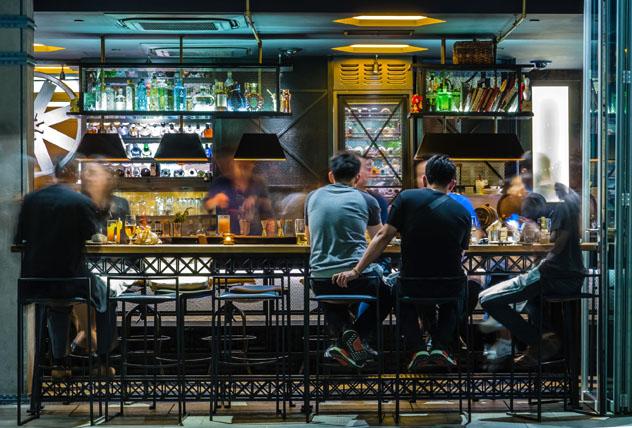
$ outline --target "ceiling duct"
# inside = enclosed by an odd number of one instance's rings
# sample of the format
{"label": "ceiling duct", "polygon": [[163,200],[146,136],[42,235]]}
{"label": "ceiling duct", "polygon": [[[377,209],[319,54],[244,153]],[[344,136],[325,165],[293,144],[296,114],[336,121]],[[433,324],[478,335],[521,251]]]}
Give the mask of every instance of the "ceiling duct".
{"label": "ceiling duct", "polygon": [[235,29],[239,27],[238,21],[233,19],[213,17],[198,18],[164,17],[143,17],[139,18],[130,18],[120,19],[119,22],[123,27],[139,32],[174,33],[201,33],[227,31]]}
{"label": "ceiling duct", "polygon": [[[225,46],[183,46],[183,58],[187,59],[196,58],[242,58],[251,55],[253,49],[245,47]],[[160,46],[147,48],[149,55],[153,57],[166,58],[179,58],[180,54],[180,48],[177,46]]]}

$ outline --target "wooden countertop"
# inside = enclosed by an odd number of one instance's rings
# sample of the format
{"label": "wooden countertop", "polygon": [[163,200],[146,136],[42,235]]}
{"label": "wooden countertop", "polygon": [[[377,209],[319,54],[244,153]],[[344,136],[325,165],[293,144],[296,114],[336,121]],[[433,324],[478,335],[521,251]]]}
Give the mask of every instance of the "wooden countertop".
{"label": "wooden countertop", "polygon": [[[163,244],[161,245],[87,245],[86,250],[87,254],[137,254],[141,255],[162,254],[206,255],[221,254],[309,254],[309,247],[292,244],[268,244],[264,245],[248,244],[223,245],[219,244]],[[472,246],[465,253],[470,255],[507,254],[535,254],[544,253],[553,248],[551,244],[543,245],[535,244],[533,245],[478,245]],[[599,246],[595,243],[582,243],[581,247],[583,251],[596,251]],[[401,251],[399,246],[389,246],[384,253],[391,254],[397,254]]]}

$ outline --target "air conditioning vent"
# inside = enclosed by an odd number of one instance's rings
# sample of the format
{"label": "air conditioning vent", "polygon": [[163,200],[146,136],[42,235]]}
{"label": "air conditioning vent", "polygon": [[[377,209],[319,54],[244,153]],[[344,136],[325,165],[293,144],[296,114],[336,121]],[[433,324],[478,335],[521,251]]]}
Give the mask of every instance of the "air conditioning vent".
{"label": "air conditioning vent", "polygon": [[192,33],[211,32],[226,31],[238,28],[239,25],[237,20],[225,18],[187,18],[154,17],[150,18],[130,18],[118,20],[123,27],[140,32],[184,33]]}
{"label": "air conditioning vent", "polygon": [[[185,46],[183,50],[183,56],[185,59],[190,58],[240,58],[252,55],[252,49],[244,47],[206,46]],[[179,58],[180,51],[178,46],[163,46],[159,47],[150,47],[148,50],[150,56],[165,58]]]}
{"label": "air conditioning vent", "polygon": [[378,60],[377,71],[374,67],[374,59],[352,59],[338,58],[334,60],[334,90],[361,90],[365,91],[369,90],[373,91],[388,90],[399,90],[408,92],[412,90],[412,81],[411,62],[407,60],[386,58]]}

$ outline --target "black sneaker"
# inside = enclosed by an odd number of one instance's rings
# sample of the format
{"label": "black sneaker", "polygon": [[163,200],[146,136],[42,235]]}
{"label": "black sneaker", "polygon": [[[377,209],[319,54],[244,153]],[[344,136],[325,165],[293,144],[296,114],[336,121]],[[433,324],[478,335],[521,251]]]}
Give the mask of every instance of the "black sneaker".
{"label": "black sneaker", "polygon": [[341,366],[346,367],[363,368],[365,364],[360,364],[352,358],[349,354],[346,349],[343,349],[336,346],[331,346],[327,351],[329,357],[337,361]]}
{"label": "black sneaker", "polygon": [[441,367],[454,367],[457,365],[456,361],[447,351],[439,349],[433,349],[430,353],[429,359],[429,363]]}
{"label": "black sneaker", "polygon": [[351,358],[360,366],[364,366],[364,365],[368,358],[368,352],[364,347],[362,342],[357,332],[353,330],[346,330],[342,336],[342,344],[344,348],[348,353]]}
{"label": "black sneaker", "polygon": [[413,355],[407,367],[408,371],[416,371],[420,369],[420,368],[428,363],[430,355],[426,350],[421,350]]}

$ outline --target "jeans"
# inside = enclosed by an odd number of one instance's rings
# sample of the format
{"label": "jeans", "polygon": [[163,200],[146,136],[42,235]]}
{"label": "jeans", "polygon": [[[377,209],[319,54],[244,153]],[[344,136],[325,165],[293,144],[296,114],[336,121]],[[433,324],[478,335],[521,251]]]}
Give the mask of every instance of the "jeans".
{"label": "jeans", "polygon": [[401,287],[401,292],[395,294],[416,298],[442,298],[457,297],[457,302],[434,305],[426,305],[419,303],[400,303],[400,317],[399,321],[407,350],[415,352],[425,348],[420,320],[430,335],[433,349],[447,350],[455,340],[456,327],[465,314],[465,291],[466,281],[465,276],[462,281],[448,283],[437,281],[430,281],[426,283],[415,283],[411,282],[404,285],[400,282],[396,287]]}
{"label": "jeans", "polygon": [[[374,336],[377,323],[377,302],[371,302],[355,318],[352,314],[357,312],[357,303],[340,303],[320,302],[325,317],[325,321],[332,335],[339,338],[345,330],[351,329],[356,331],[363,340],[369,340]],[[339,287],[329,279],[312,279],[312,288],[316,296],[328,294],[337,295],[365,295],[376,296],[376,289],[379,296],[379,308],[380,324],[387,317],[391,309],[391,303],[390,288],[386,286],[377,274],[366,274],[353,281],[349,282],[347,288]]]}
{"label": "jeans", "polygon": [[[537,326],[540,322],[540,295],[571,295],[579,292],[582,285],[582,280],[578,278],[542,278],[538,266],[530,271],[495,285],[480,293],[479,298],[483,309],[504,326],[519,340],[528,345],[536,345],[540,339],[540,333]],[[512,305],[527,301],[525,309],[529,315],[529,321],[525,320]],[[543,330],[549,330],[546,320],[542,319]]]}

